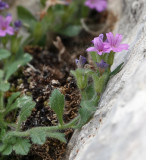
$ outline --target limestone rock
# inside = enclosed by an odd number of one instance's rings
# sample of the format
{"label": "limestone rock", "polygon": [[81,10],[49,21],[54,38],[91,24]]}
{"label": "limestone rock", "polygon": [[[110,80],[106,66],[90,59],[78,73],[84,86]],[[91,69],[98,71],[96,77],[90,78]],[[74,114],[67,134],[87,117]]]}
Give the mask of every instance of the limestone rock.
{"label": "limestone rock", "polygon": [[124,66],[122,70],[115,76],[109,81],[107,88],[103,94],[100,102],[99,107],[91,121],[82,128],[81,131],[76,131],[73,136],[68,146],[68,155],[65,160],[142,160],[146,159],[146,154],[145,150],[146,146],[146,124],[145,126],[146,118],[146,51],[146,0],[115,0],[117,1],[110,0],[109,2],[110,4],[109,9],[113,11],[118,17],[118,20],[113,33],[120,33],[124,35],[124,43],[128,43],[130,46],[129,51],[125,51],[116,54],[115,61],[113,69],[118,65],[124,61]]}

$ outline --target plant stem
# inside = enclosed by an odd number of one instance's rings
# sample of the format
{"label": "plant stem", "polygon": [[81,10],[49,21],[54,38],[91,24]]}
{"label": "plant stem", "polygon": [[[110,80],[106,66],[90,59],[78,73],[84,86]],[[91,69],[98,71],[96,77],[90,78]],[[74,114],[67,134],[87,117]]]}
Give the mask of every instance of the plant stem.
{"label": "plant stem", "polygon": [[17,131],[8,132],[8,134],[6,136],[7,139],[9,137],[10,138],[14,136],[19,137],[26,137],[30,136],[31,133],[34,129],[34,131],[38,129],[41,130],[42,130],[46,132],[53,132],[59,130],[63,130],[69,128],[74,128],[76,123],[77,123],[80,117],[81,116],[78,116],[70,122],[62,126],[58,125],[60,126],[45,127],[36,127],[23,132]]}
{"label": "plant stem", "polygon": [[3,98],[4,94],[1,90],[0,95],[0,112],[3,112],[4,108],[4,102]]}

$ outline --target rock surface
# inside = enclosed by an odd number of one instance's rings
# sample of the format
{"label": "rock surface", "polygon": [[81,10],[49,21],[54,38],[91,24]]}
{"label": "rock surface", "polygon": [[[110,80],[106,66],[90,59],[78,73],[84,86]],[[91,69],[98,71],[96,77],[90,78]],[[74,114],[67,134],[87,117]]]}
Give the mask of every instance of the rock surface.
{"label": "rock surface", "polygon": [[115,76],[109,81],[107,88],[103,94],[99,107],[91,121],[83,127],[81,131],[76,131],[73,136],[68,146],[68,155],[66,160],[130,160],[142,160],[146,159],[146,154],[145,150],[146,146],[146,124],[145,126],[146,118],[146,51],[146,0],[115,0],[117,1],[110,0],[110,4],[109,9],[111,10],[118,16],[118,20],[114,30],[115,33],[120,33],[124,35],[124,43],[128,43],[130,47],[129,51],[124,51],[116,55],[115,60],[113,67],[114,68],[122,62],[124,62],[124,66],[122,70]]}

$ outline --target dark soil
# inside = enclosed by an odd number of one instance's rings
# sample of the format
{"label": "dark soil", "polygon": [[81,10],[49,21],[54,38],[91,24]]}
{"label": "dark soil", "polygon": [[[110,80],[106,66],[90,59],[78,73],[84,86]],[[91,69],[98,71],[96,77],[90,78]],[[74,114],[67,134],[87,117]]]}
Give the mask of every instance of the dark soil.
{"label": "dark soil", "polygon": [[[48,49],[41,48],[37,46],[26,46],[25,51],[29,53],[34,57],[30,64],[33,66],[27,66],[22,69],[19,74],[14,76],[11,80],[12,86],[12,90],[18,90],[27,95],[32,95],[33,99],[36,103],[35,109],[33,111],[31,115],[26,122],[22,125],[23,131],[33,127],[38,126],[53,126],[57,125],[57,118],[54,112],[50,108],[48,104],[48,100],[51,93],[53,89],[58,88],[65,96],[66,101],[64,115],[64,122],[68,122],[77,116],[80,102],[80,96],[79,91],[73,78],[70,74],[70,70],[76,68],[75,63],[75,58],[77,58],[81,55],[86,56],[86,50],[94,36],[84,31],[83,30],[78,37],[72,38],[61,37],[63,43],[65,47],[65,50],[63,54],[59,55],[60,50],[55,48],[54,44]],[[55,139],[50,139],[48,138],[46,142],[43,146],[36,145],[32,145],[30,152],[27,156],[17,156],[13,154],[7,159],[12,160],[61,160],[65,154],[67,144],[62,143]],[[67,141],[69,141],[73,133],[72,129],[62,131],[65,133]],[[104,13],[99,21],[103,22],[107,19],[107,14]]]}

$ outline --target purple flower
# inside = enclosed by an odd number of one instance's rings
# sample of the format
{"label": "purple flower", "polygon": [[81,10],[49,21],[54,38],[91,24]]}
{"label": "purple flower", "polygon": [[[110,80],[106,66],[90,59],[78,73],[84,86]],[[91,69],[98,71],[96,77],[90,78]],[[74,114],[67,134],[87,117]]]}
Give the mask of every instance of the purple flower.
{"label": "purple flower", "polygon": [[5,9],[10,7],[9,6],[6,2],[3,2],[0,0],[0,11]]}
{"label": "purple flower", "polygon": [[104,69],[108,68],[109,65],[105,62],[103,61],[105,60],[101,60],[100,63],[96,63],[98,68]]}
{"label": "purple flower", "polygon": [[78,68],[83,68],[83,67],[86,62],[86,58],[85,57],[80,55],[79,60],[77,58],[75,61]]}
{"label": "purple flower", "polygon": [[0,17],[0,37],[4,37],[7,35],[5,34],[13,35],[14,33],[14,29],[10,26],[11,20],[12,22],[12,17],[10,16],[8,16],[5,18],[1,16]]}
{"label": "purple flower", "polygon": [[94,47],[90,47],[85,51],[90,52],[97,52],[97,54],[102,55],[104,53],[109,53],[110,52],[109,47],[106,47],[104,42],[103,41],[103,34],[100,34],[99,37],[93,38],[95,39],[91,42],[94,44]]}
{"label": "purple flower", "polygon": [[18,32],[19,30],[22,26],[22,22],[19,20],[18,20],[14,22],[14,28],[15,32]]}
{"label": "purple flower", "polygon": [[115,38],[114,35],[110,32],[106,34],[107,38],[107,42],[105,42],[105,46],[110,48],[110,51],[117,52],[121,52],[123,50],[128,50],[128,46],[129,48],[128,44],[121,44],[122,39],[122,35],[120,34],[116,34]]}
{"label": "purple flower", "polygon": [[86,0],[85,5],[92,9],[96,9],[99,13],[100,12],[104,11],[107,7],[107,0]]}

